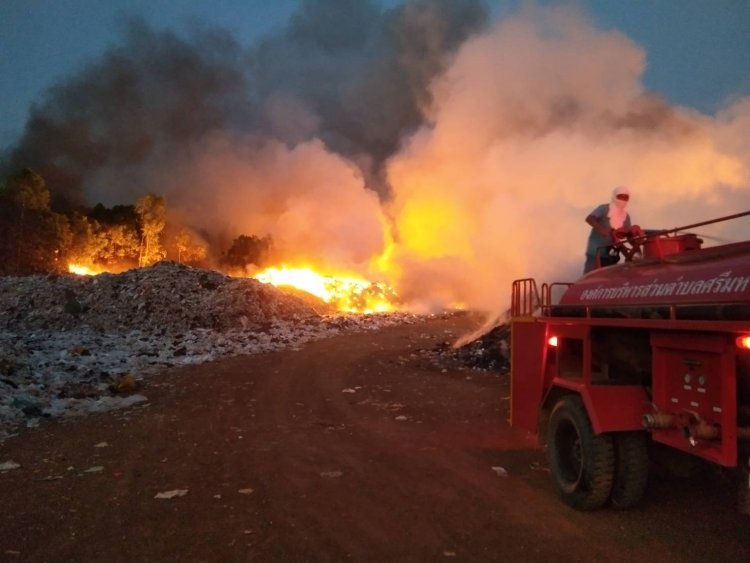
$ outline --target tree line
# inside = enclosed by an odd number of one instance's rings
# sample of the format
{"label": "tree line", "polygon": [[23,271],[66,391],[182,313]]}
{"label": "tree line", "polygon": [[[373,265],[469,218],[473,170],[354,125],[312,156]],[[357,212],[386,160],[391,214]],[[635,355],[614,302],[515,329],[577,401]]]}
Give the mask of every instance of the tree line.
{"label": "tree line", "polygon": [[[21,275],[58,273],[67,271],[69,264],[75,263],[106,271],[120,271],[135,267],[146,267],[166,258],[197,267],[210,267],[209,246],[199,234],[186,226],[167,225],[167,202],[163,196],[148,194],[137,200],[134,205],[117,205],[109,209],[100,203],[90,209],[61,212],[52,209],[50,192],[43,177],[27,168],[7,177],[0,185],[0,275]],[[242,269],[251,264],[262,266],[269,258],[272,248],[271,238],[252,235],[239,235],[218,259],[219,265],[228,269]]]}

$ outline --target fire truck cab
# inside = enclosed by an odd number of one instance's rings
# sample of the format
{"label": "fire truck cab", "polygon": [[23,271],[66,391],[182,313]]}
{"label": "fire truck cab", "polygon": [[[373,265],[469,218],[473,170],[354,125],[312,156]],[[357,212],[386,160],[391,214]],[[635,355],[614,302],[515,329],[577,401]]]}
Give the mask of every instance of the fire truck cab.
{"label": "fire truck cab", "polygon": [[546,443],[552,479],[564,502],[578,509],[587,510],[608,506],[623,509],[635,505],[643,497],[648,477],[650,443],[655,442],[725,467],[747,469],[750,452],[750,341],[750,241],[704,248],[696,234],[678,234],[686,228],[750,215],[749,212],[672,230],[648,234],[638,239],[639,252],[624,253],[625,262],[592,271],[573,283],[538,284],[531,278],[513,281],[511,305],[511,424],[537,434],[541,443]]}

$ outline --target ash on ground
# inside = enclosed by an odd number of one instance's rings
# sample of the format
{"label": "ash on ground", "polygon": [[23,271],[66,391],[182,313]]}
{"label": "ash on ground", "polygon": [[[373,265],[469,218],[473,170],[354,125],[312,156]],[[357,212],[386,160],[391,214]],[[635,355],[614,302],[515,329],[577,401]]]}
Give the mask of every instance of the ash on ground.
{"label": "ash on ground", "polygon": [[384,327],[421,321],[427,317],[404,313],[362,315],[350,314],[320,314],[325,308],[253,279],[229,277],[217,272],[195,269],[172,262],[161,262],[151,267],[92,277],[61,275],[0,278],[0,442],[21,426],[37,426],[42,417],[65,417],[105,411],[147,401],[139,392],[139,381],[168,367],[201,363],[231,356],[298,348],[305,343],[347,332],[378,330]]}

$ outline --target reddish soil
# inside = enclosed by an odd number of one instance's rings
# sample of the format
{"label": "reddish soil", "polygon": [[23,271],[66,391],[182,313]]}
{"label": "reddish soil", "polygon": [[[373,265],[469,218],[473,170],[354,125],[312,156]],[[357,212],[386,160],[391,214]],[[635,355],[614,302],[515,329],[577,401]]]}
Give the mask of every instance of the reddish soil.
{"label": "reddish soil", "polygon": [[[22,466],[0,474],[0,561],[443,561],[750,561],[750,518],[736,513],[736,484],[717,471],[682,480],[655,474],[642,507],[628,511],[575,512],[560,502],[553,491],[544,454],[531,436],[507,425],[508,376],[488,372],[445,370],[418,354],[474,325],[470,317],[457,317],[363,334],[346,335],[304,346],[302,350],[243,357],[171,371],[150,379],[142,391],[149,399],[149,406],[64,421],[45,421],[40,428],[27,430],[0,445],[0,463],[13,459]],[[185,495],[161,500],[156,494],[179,490]]]}

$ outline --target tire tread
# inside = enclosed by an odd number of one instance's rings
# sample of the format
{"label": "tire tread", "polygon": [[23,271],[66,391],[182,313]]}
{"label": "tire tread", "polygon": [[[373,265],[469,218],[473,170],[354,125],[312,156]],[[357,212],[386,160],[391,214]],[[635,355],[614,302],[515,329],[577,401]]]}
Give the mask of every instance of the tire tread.
{"label": "tire tread", "polygon": [[[564,502],[574,508],[581,510],[592,510],[602,507],[609,499],[614,480],[615,458],[612,436],[607,434],[595,435],[581,398],[575,394],[561,399],[554,407],[550,419],[548,444],[550,456],[550,468],[556,485]],[[559,419],[570,421],[576,428],[581,441],[582,455],[584,459],[583,474],[573,486],[567,484],[558,470],[555,459],[555,432]]]}
{"label": "tire tread", "polygon": [[610,501],[612,508],[620,510],[632,508],[641,500],[644,495],[648,479],[648,444],[645,432],[622,432],[614,435],[615,458],[615,476]]}

